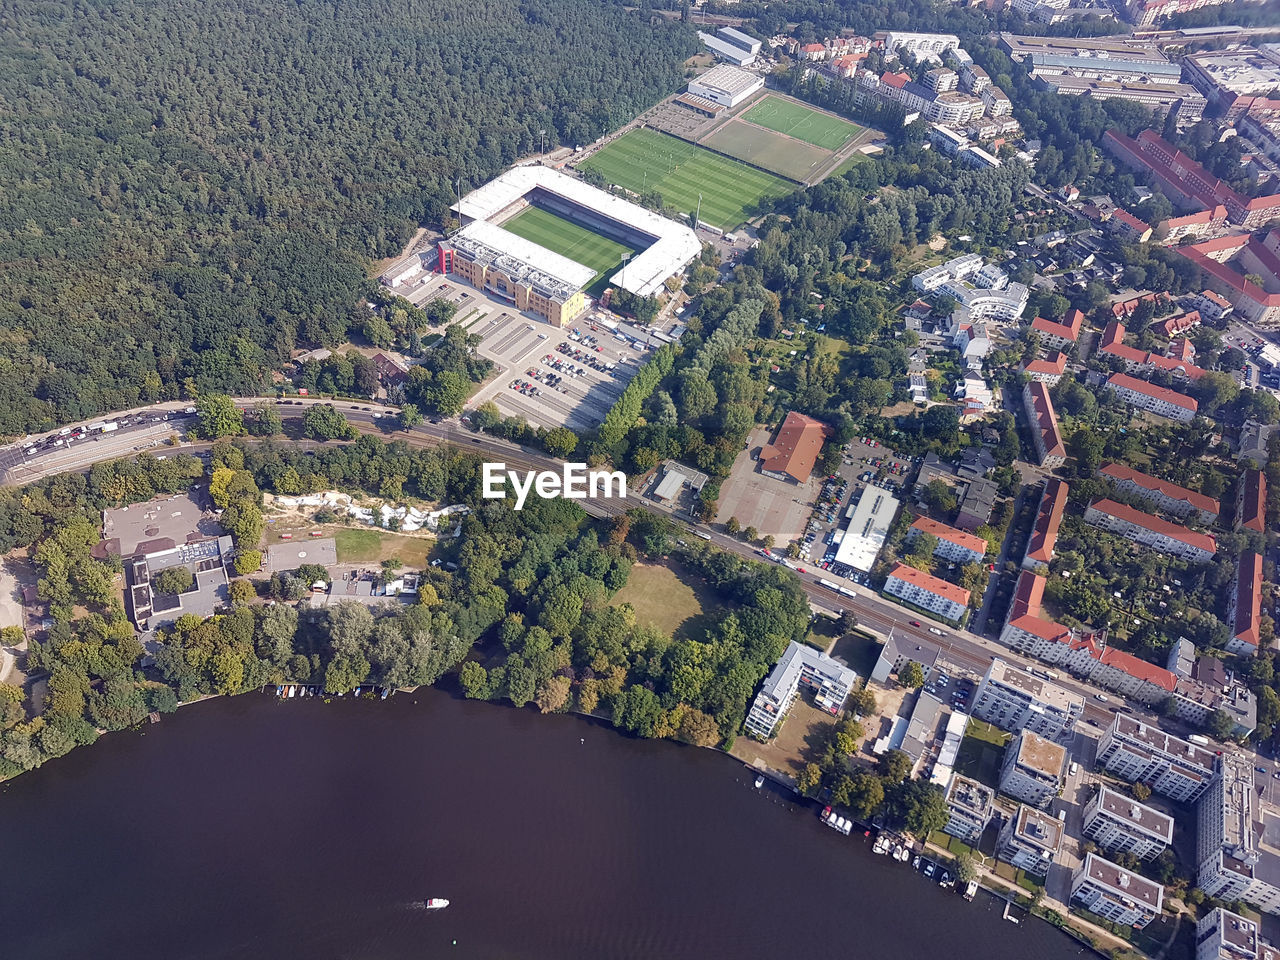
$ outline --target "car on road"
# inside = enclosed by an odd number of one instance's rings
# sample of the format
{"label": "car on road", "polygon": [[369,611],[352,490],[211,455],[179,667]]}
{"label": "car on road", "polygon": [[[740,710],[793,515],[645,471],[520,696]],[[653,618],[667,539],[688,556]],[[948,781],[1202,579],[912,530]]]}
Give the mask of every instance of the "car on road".
{"label": "car on road", "polygon": [[943,631],[935,627],[928,628],[930,633],[939,636],[943,636]]}
{"label": "car on road", "polygon": [[1095,694],[1095,698],[1100,702],[1106,703],[1110,700],[1106,695],[1099,693],[1100,694]]}
{"label": "car on road", "polygon": [[919,621],[915,620],[911,620],[913,621],[909,621],[909,624],[914,627],[920,627],[923,625]]}
{"label": "car on road", "polygon": [[1259,766],[1255,768],[1256,772],[1265,774],[1268,771],[1263,767]]}

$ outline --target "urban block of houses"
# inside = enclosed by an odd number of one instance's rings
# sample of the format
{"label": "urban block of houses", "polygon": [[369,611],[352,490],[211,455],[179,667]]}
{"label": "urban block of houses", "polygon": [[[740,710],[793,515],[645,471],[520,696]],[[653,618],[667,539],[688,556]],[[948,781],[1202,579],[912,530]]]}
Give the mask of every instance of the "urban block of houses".
{"label": "urban block of houses", "polygon": [[1220,503],[1215,499],[1173,483],[1150,476],[1120,463],[1105,463],[1098,472],[1110,481],[1116,490],[1138,499],[1155,508],[1183,517],[1195,514],[1206,524],[1216,520],[1220,511]]}
{"label": "urban block of houses", "polygon": [[829,427],[820,421],[792,410],[787,414],[773,442],[762,449],[760,455],[760,468],[762,473],[773,478],[799,484],[807,483],[821,452],[823,444],[831,432]]}
{"label": "urban block of houses", "polygon": [[1124,342],[1126,328],[1119,320],[1109,323],[1105,328],[1098,347],[1098,355],[1117,358],[1123,362],[1130,372],[1156,370],[1161,370],[1193,380],[1198,379],[1204,374],[1204,370],[1186,361],[1127,346]]}
{"label": "urban block of houses", "polygon": [[994,481],[981,476],[972,479],[966,484],[958,506],[955,524],[958,528],[973,532],[990,520],[998,493],[998,486]]}
{"label": "urban block of houses", "polygon": [[996,656],[992,661],[975,693],[971,713],[978,718],[994,724],[1002,729],[1014,732],[1026,730],[1051,741],[1066,742],[1073,736],[1076,722],[1083,715],[1084,703],[1082,696],[1018,668]]}
{"label": "urban block of houses", "polygon": [[1192,310],[1162,320],[1155,324],[1156,331],[1166,339],[1171,339],[1201,324],[1201,315],[1198,311]]}
{"label": "urban block of houses", "polygon": [[1029,291],[1025,285],[1010,281],[1007,274],[996,265],[985,263],[980,255],[971,253],[959,256],[942,264],[928,268],[913,277],[913,287],[921,293],[937,297],[951,297],[959,306],[957,317],[960,323],[977,321],[985,319],[1008,322],[1021,316],[1027,302]]}
{"label": "urban block of houses", "polygon": [[958,622],[963,619],[970,601],[970,591],[899,562],[890,572],[885,582],[884,591],[888,594],[952,622]]}
{"label": "urban block of houses", "polygon": [[1254,761],[1242,753],[1227,751],[1222,755],[1220,772],[1203,795],[1197,810],[1197,885],[1209,896],[1228,902],[1243,900],[1270,914],[1280,913],[1280,852],[1267,834],[1269,828],[1260,804],[1260,793],[1255,784]]}
{"label": "urban block of houses", "polygon": [[1022,564],[1023,570],[1033,570],[1039,567],[1047,567],[1053,559],[1056,543],[1069,492],[1066,482],[1056,478],[1049,478],[1046,482],[1040,499],[1035,523],[1029,538]]}
{"label": "urban block of houses", "polygon": [[1036,876],[1045,878],[1059,851],[1064,831],[1064,824],[1055,817],[1025,804],[1019,804],[1016,813],[1003,826],[997,841],[996,856],[1001,860]]}
{"label": "urban block of houses", "polygon": [[744,724],[745,731],[763,740],[771,737],[803,686],[812,692],[818,705],[833,715],[838,713],[857,679],[855,672],[820,651],[793,641],[768,676],[753,701]]}
{"label": "urban block of houses", "polygon": [[1164,418],[1186,423],[1192,421],[1199,409],[1196,399],[1170,389],[1157,386],[1124,373],[1115,373],[1107,380],[1107,388],[1113,392],[1124,402],[1131,406]]}
{"label": "urban block of houses", "polygon": [[949,819],[943,831],[967,843],[975,846],[993,815],[994,792],[984,784],[955,773],[947,790],[946,801]]}
{"label": "urban block of houses", "polygon": [[1247,467],[1242,478],[1241,491],[1237,507],[1235,522],[1235,527],[1260,533],[1266,533],[1266,515],[1267,483],[1265,475],[1261,470]]}
{"label": "urban block of houses", "polygon": [[1023,368],[1023,372],[1032,381],[1039,382],[1050,387],[1057,385],[1066,371],[1067,365],[1067,354],[1060,352],[1052,352],[1045,358],[1035,358],[1027,362]]}
{"label": "urban block of houses", "polygon": [[1114,923],[1141,929],[1161,914],[1163,903],[1163,886],[1147,879],[1093,853],[1088,853],[1072,879],[1071,901]]}
{"label": "urban block of houses", "polygon": [[1128,853],[1143,860],[1153,860],[1171,845],[1173,837],[1173,819],[1168,815],[1118,792],[1102,784],[1098,791],[1085,807],[1083,814],[1083,836],[1093,841],[1107,854]]}
{"label": "urban block of houses", "polygon": [[1087,523],[1155,550],[1190,562],[1201,563],[1209,561],[1216,552],[1216,542],[1212,535],[1196,532],[1182,526],[1109,499],[1092,502],[1086,510],[1084,518]]}
{"label": "urban block of houses", "polygon": [[987,541],[973,534],[954,528],[947,524],[922,516],[916,518],[907,532],[907,543],[911,542],[923,533],[933,536],[938,540],[932,556],[958,563],[981,562],[985,557],[987,549]]}
{"label": "urban block of houses", "polygon": [[1225,714],[1232,721],[1231,736],[1247,737],[1257,728],[1257,704],[1255,695],[1244,683],[1226,668],[1222,660],[1214,657],[1202,656],[1195,658],[1189,672],[1174,670],[1178,675],[1172,701],[1174,711],[1179,718],[1203,728],[1208,726],[1210,716],[1217,711]]}
{"label": "urban block of houses", "polygon": [[1125,714],[1117,714],[1098,745],[1096,761],[1099,766],[1131,783],[1143,782],[1153,791],[1180,803],[1191,803],[1204,796],[1216,778],[1217,756],[1213,751],[1172,735]]}
{"label": "urban block of houses", "polygon": [[1045,383],[1033,380],[1024,386],[1023,401],[1029,422],[1039,464],[1049,469],[1055,469],[1065,464],[1067,453],[1060,432],[1057,419],[1049,393],[1048,387]]}
{"label": "urban block of houses", "polygon": [[1024,730],[1017,735],[1007,747],[999,779],[1000,792],[1038,808],[1044,808],[1061,788],[1066,761],[1066,751],[1063,746]]}
{"label": "urban block of houses", "polygon": [[1104,632],[1089,633],[1073,630],[1044,616],[1042,606],[1045,577],[1024,570],[1019,577],[1006,622],[999,641],[1015,651],[1053,665],[1060,665],[1095,684],[1148,704],[1161,703],[1174,693],[1177,679],[1173,673],[1125,652],[1108,646]]}

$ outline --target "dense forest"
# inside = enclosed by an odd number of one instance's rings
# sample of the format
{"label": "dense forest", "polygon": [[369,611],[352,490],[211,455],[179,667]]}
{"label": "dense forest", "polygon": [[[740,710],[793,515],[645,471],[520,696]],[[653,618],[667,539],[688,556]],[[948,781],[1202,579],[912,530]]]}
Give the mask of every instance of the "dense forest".
{"label": "dense forest", "polygon": [[250,10],[226,0],[179,6],[131,0],[39,3],[17,0],[0,15],[0,101],[6,106],[0,177],[0,435],[12,435],[137,404],[215,389],[250,393],[295,345],[333,344],[367,322],[357,310],[368,260],[397,253],[420,221],[439,221],[461,178],[464,191],[539,146],[589,142],[675,89],[698,40],[688,27],[650,21],[605,0],[264,1]]}

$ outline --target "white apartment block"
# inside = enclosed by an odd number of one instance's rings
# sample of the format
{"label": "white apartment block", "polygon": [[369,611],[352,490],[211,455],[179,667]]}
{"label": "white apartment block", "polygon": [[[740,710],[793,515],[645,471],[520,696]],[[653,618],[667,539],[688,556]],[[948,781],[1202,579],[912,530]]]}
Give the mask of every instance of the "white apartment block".
{"label": "white apartment block", "polygon": [[973,322],[983,319],[1011,321],[1021,316],[1026,307],[1029,291],[1025,285],[1010,281],[1006,273],[994,264],[986,264],[978,254],[965,254],[939,265],[927,269],[913,277],[913,287],[919,292],[936,296],[949,296],[963,309],[965,321]]}
{"label": "white apartment block", "polygon": [[1196,532],[1182,526],[1109,499],[1093,502],[1086,510],[1084,520],[1090,524],[1162,553],[1195,563],[1209,562],[1216,552],[1216,542],[1211,535]]}
{"label": "white apartment block", "polygon": [[946,797],[949,819],[944,831],[950,835],[972,845],[976,845],[991,818],[994,799],[994,792],[985,785],[955,773],[952,778]]}
{"label": "white apartment block", "polygon": [[1001,792],[1032,806],[1043,808],[1058,792],[1062,784],[1062,775],[1066,759],[1065,747],[1023,730],[1008,746],[1000,776],[999,787]]}
{"label": "white apartment block", "polygon": [[891,571],[885,582],[884,592],[951,621],[959,622],[967,612],[970,595],[968,591],[899,562]]}
{"label": "white apartment block", "polygon": [[932,555],[955,563],[980,563],[985,559],[987,548],[986,540],[943,523],[922,516],[917,518],[909,529],[906,537],[908,544],[922,534],[930,534],[938,540]]}
{"label": "white apartment block", "polygon": [[918,61],[940,61],[943,54],[948,51],[961,49],[959,39],[956,35],[946,34],[918,33],[895,31],[886,34],[884,47],[886,55],[897,56],[904,51],[908,52]]}
{"label": "white apartment block", "polygon": [[1100,741],[1097,754],[1097,764],[1128,782],[1144,782],[1154,791],[1180,803],[1189,803],[1203,796],[1215,780],[1216,756],[1214,752],[1168,734],[1124,714],[1117,714],[1110,727]]}
{"label": "white apartment block", "polygon": [[1114,392],[1127,404],[1155,415],[1180,422],[1190,422],[1198,411],[1198,402],[1192,398],[1172,390],[1154,385],[1123,373],[1112,374],[1107,383],[1107,387]]}
{"label": "white apartment block", "polygon": [[1263,940],[1257,922],[1218,906],[1201,920],[1196,927],[1195,937],[1196,949],[1195,960],[1277,960],[1280,954],[1272,945]]}
{"label": "white apartment block", "polygon": [[996,854],[998,858],[1014,866],[1041,877],[1046,876],[1059,850],[1064,830],[1064,824],[1054,816],[1021,803],[1014,817],[1007,822],[1001,832],[997,843]]}
{"label": "white apartment block", "polygon": [[830,713],[837,714],[857,679],[856,673],[819,651],[793,641],[768,676],[752,704],[744,724],[747,732],[761,739],[770,738],[796,698],[802,684],[813,692],[816,702]]}
{"label": "white apartment block", "polygon": [[975,716],[1012,732],[1027,730],[1048,740],[1065,743],[1073,735],[1076,722],[1083,712],[1084,702],[1082,697],[1022,670],[997,657],[991,663],[976,692],[971,712]]}
{"label": "white apartment block", "polygon": [[1090,852],[1072,879],[1072,902],[1114,923],[1128,925],[1140,930],[1161,914],[1163,903],[1163,887]]}
{"label": "white apartment block", "polygon": [[1151,860],[1158,856],[1173,842],[1173,821],[1171,817],[1151,807],[1142,804],[1103,785],[1084,809],[1082,834],[1108,853],[1126,852],[1144,860]]}
{"label": "white apartment block", "polygon": [[1280,852],[1266,835],[1267,828],[1254,780],[1253,760],[1243,754],[1227,752],[1222,756],[1221,771],[1201,800],[1198,809],[1197,863],[1197,885],[1209,896],[1228,901],[1243,900],[1268,913],[1280,915]]}

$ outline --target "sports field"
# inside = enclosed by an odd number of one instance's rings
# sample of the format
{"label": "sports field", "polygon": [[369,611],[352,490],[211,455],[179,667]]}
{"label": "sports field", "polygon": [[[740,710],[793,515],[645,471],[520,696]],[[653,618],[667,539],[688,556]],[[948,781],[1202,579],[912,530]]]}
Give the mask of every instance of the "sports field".
{"label": "sports field", "polygon": [[596,271],[596,276],[587,289],[588,294],[598,295],[621,262],[623,254],[629,252],[630,248],[540,208],[530,206],[500,226],[512,233],[538,244]]}
{"label": "sports field", "polygon": [[609,182],[638,193],[656,189],[670,206],[692,213],[697,207],[701,193],[701,220],[720,228],[731,229],[745,221],[748,212],[761,198],[782,196],[792,191],[794,186],[781,178],[703,149],[693,144],[647,129],[633,129],[581,164],[583,168],[597,171]]}
{"label": "sports field", "polygon": [[863,129],[857,125],[841,119],[774,96],[767,96],[739,118],[828,150],[838,150]]}
{"label": "sports field", "polygon": [[736,120],[731,120],[701,140],[702,144],[728,155],[766,169],[799,182],[806,182],[833,157],[832,151],[794,140],[770,130]]}

